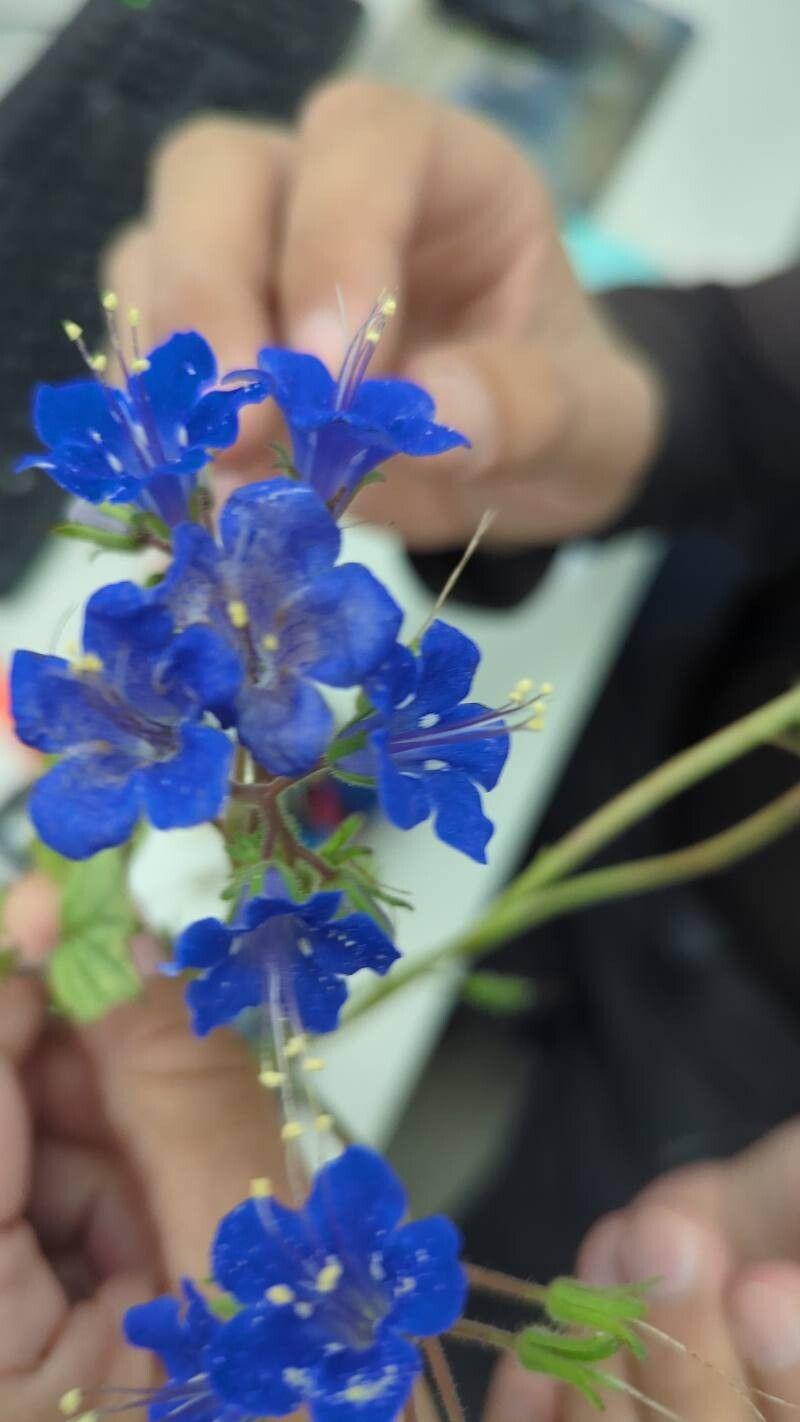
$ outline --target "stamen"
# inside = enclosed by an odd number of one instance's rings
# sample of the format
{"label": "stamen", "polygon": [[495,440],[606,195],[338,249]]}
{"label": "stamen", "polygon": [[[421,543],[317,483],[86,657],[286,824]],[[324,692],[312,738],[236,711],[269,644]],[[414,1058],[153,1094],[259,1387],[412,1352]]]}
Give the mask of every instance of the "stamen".
{"label": "stamen", "polygon": [[328,1113],[322,1112],[315,1118],[314,1125],[316,1130],[320,1132],[327,1132],[333,1127],[333,1117]]}
{"label": "stamen", "polygon": [[304,1134],[305,1128],[301,1122],[295,1120],[288,1121],[281,1127],[281,1139],[287,1142],[298,1139]]}
{"label": "stamen", "polygon": [[103,663],[100,657],[96,653],[89,652],[74,656],[71,660],[71,666],[74,671],[78,673],[101,673],[103,670]]}
{"label": "stamen", "polygon": [[89,362],[90,367],[96,374],[103,374],[107,370],[108,362],[107,356],[101,352],[91,356]]}
{"label": "stamen", "polygon": [[300,1055],[304,1052],[306,1045],[306,1038],[304,1034],[299,1033],[292,1036],[287,1040],[285,1049],[287,1057],[291,1059]]}
{"label": "stamen", "polygon": [[101,298],[101,303],[105,311],[109,313],[114,313],[118,309],[119,301],[117,294],[109,290],[104,293]]}
{"label": "stamen", "polygon": [[82,1404],[83,1398],[83,1393],[80,1388],[76,1387],[69,1390],[63,1394],[59,1401],[59,1409],[62,1415],[67,1418],[75,1416]]}
{"label": "stamen", "polygon": [[335,402],[335,409],[344,409],[351,403],[364,376],[375,349],[389,320],[397,311],[397,300],[395,294],[389,291],[384,291],[351,342],[345,355],[337,383]]}
{"label": "stamen", "polygon": [[318,1292],[325,1293],[333,1292],[337,1286],[343,1274],[343,1268],[341,1263],[335,1256],[331,1256],[319,1272],[315,1281],[315,1287]]}
{"label": "stamen", "polygon": [[128,309],[127,317],[130,328],[133,330],[137,329],[140,324],[141,316],[139,308],[132,306]]}
{"label": "stamen", "polygon": [[305,1057],[302,1063],[302,1069],[307,1072],[317,1072],[323,1070],[326,1064],[324,1059],[320,1057]]}
{"label": "stamen", "polygon": [[266,633],[262,639],[262,647],[269,652],[273,652],[277,650],[279,645],[278,637],[273,633]]}
{"label": "stamen", "polygon": [[269,1287],[266,1291],[265,1297],[271,1302],[275,1304],[282,1305],[293,1303],[296,1296],[291,1287],[286,1284],[279,1283]]}
{"label": "stamen", "polygon": [[273,1187],[269,1177],[256,1177],[250,1183],[250,1196],[254,1199],[267,1199],[271,1197],[273,1193]]}
{"label": "stamen", "polygon": [[134,373],[140,374],[150,369],[150,362],[147,358],[141,357],[137,357],[132,361],[131,368]]}
{"label": "stamen", "polygon": [[268,1089],[273,1090],[278,1088],[283,1085],[286,1079],[284,1073],[270,1068],[266,1068],[259,1073],[259,1080],[262,1085]]}
{"label": "stamen", "polygon": [[79,341],[83,335],[83,328],[75,322],[71,320],[63,320],[62,327],[68,339],[74,343]]}
{"label": "stamen", "polygon": [[240,600],[230,600],[227,605],[227,612],[230,622],[237,629],[244,629],[249,623],[249,615],[248,610],[244,602]]}
{"label": "stamen", "polygon": [[554,694],[555,689],[553,684],[549,682],[543,682],[541,686],[541,694],[548,697]]}

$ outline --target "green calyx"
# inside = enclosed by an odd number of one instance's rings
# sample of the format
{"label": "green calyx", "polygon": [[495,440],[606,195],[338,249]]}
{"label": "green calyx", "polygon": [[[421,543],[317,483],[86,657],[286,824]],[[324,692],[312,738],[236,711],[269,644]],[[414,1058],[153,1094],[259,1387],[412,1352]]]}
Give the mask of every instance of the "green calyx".
{"label": "green calyx", "polygon": [[577,1338],[558,1334],[541,1327],[531,1326],[516,1336],[513,1350],[518,1360],[525,1369],[551,1376],[575,1388],[596,1410],[604,1410],[601,1388],[607,1386],[607,1378],[595,1365],[610,1358],[618,1350],[619,1344],[615,1338],[604,1336]]}
{"label": "green calyx", "polygon": [[631,1324],[646,1317],[646,1305],[643,1296],[648,1284],[639,1284],[607,1289],[597,1288],[563,1276],[554,1280],[547,1288],[544,1301],[549,1316],[558,1324],[586,1328],[614,1339],[615,1346],[624,1345],[638,1358],[645,1357],[646,1349]]}

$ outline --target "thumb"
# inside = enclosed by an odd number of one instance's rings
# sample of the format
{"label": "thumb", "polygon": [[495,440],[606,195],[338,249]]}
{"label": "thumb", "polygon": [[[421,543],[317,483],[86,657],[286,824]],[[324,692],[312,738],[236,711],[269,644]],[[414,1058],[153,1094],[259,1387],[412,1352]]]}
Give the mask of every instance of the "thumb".
{"label": "thumb", "polygon": [[253,1177],[269,1176],[281,1194],[284,1184],[277,1103],[259,1086],[253,1059],[244,1039],[223,1030],[202,1041],[190,1032],[180,983],[152,978],[138,1000],[118,1009],[85,1033],[109,1122],[144,1192],[160,1243],[165,1273],[174,1284],[183,1273],[202,1278],[208,1271],[209,1246],[220,1217],[246,1196]]}

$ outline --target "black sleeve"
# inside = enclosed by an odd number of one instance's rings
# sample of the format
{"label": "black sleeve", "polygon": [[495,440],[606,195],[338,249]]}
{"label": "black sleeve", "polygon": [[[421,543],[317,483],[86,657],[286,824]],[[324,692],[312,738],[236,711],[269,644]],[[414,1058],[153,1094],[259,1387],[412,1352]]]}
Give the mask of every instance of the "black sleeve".
{"label": "black sleeve", "polygon": [[[709,527],[736,540],[761,567],[776,571],[800,556],[800,265],[777,276],[740,289],[713,284],[690,288],[629,288],[607,293],[601,304],[610,323],[627,343],[646,357],[663,382],[665,410],[660,446],[634,503],[608,533],[649,527],[668,532]],[[510,605],[524,597],[537,583],[549,557],[541,548],[507,556],[478,554],[459,588],[462,599],[490,605]],[[414,559],[419,573],[433,586],[440,586],[458,554],[447,552]]]}

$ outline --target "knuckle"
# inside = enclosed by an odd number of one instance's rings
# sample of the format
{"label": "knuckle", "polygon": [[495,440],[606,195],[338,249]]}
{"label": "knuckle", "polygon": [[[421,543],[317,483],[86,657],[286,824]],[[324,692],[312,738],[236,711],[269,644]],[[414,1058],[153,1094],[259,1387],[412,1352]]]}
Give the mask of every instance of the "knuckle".
{"label": "knuckle", "polygon": [[311,134],[324,133],[343,124],[349,125],[396,111],[400,107],[409,110],[424,107],[425,101],[416,96],[405,93],[401,90],[360,76],[347,76],[326,81],[313,90],[301,111],[300,128]]}
{"label": "knuckle", "polygon": [[100,258],[100,269],[106,279],[111,277],[134,258],[146,240],[147,232],[144,222],[136,221],[124,225],[116,231],[103,248]]}
{"label": "knuckle", "polygon": [[176,174],[194,166],[207,153],[221,144],[227,145],[233,133],[239,130],[241,123],[234,117],[209,112],[191,116],[165,133],[156,144],[152,152],[150,163],[151,186],[173,182]]}

